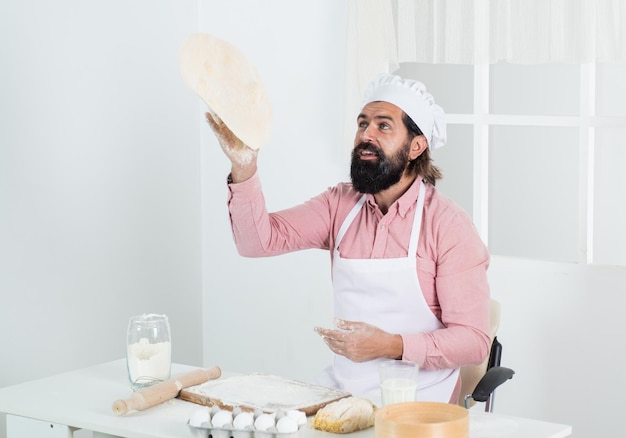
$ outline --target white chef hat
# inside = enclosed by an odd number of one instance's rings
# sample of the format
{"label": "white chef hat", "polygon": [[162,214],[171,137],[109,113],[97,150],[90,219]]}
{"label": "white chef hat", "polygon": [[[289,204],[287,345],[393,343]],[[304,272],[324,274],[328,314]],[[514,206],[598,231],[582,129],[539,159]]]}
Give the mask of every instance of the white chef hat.
{"label": "white chef hat", "polygon": [[436,104],[432,95],[426,91],[425,85],[421,82],[409,79],[404,79],[399,76],[384,73],[380,75],[365,88],[363,106],[369,103],[377,101],[384,101],[395,105],[404,111],[417,125],[425,136],[431,149],[435,149],[444,145],[447,140],[445,115],[444,110]]}

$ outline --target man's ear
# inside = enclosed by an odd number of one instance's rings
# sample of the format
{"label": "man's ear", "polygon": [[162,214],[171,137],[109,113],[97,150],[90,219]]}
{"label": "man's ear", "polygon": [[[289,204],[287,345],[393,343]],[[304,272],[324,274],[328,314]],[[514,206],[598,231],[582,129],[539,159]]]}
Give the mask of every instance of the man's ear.
{"label": "man's ear", "polygon": [[428,147],[428,143],[426,137],[423,135],[418,135],[411,140],[411,144],[410,153],[409,157],[411,161],[415,159],[421,155]]}

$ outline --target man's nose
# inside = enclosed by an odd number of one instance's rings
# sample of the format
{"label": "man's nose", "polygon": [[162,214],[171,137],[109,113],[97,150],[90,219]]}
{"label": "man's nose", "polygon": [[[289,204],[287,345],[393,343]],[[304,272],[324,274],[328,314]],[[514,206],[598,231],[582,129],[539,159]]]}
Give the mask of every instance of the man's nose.
{"label": "man's nose", "polygon": [[370,129],[370,125],[362,130],[360,134],[360,138],[361,142],[365,142],[368,143],[373,141],[371,140],[375,140]]}

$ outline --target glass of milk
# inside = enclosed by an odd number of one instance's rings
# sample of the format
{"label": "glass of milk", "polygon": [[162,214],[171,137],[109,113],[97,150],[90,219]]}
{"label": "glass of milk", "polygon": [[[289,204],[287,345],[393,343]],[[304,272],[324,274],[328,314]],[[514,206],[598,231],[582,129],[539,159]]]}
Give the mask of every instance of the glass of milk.
{"label": "glass of milk", "polygon": [[133,391],[169,379],[171,367],[171,338],[169,322],[166,315],[150,314],[142,314],[130,318],[127,333],[127,365],[129,380]]}
{"label": "glass of milk", "polygon": [[380,363],[379,370],[381,386],[382,404],[384,406],[396,403],[414,401],[416,400],[417,382],[419,371],[419,367],[417,363],[399,360],[391,360]]}

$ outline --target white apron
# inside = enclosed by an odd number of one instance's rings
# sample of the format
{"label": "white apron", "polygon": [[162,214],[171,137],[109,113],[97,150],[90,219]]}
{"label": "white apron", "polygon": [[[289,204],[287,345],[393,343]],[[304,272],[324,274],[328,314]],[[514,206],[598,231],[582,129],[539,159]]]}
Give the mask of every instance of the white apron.
{"label": "white apron", "polygon": [[[425,192],[425,184],[421,181],[408,252],[408,257],[388,259],[345,259],[340,257],[338,247],[345,233],[365,202],[366,194],[362,197],[349,214],[340,228],[334,249],[333,268],[333,279],[335,316],[340,319],[365,322],[391,333],[407,333],[430,332],[445,327],[434,315],[425,300],[418,279],[416,268],[416,253],[422,220]],[[318,379],[318,383],[339,388],[348,391],[354,395],[367,397],[380,407],[381,397],[378,365],[387,359],[378,359],[361,363],[355,363],[343,356],[334,355],[333,363]],[[420,370],[418,380],[417,400],[430,401],[449,402],[458,378],[459,370],[444,369],[431,371]]]}

